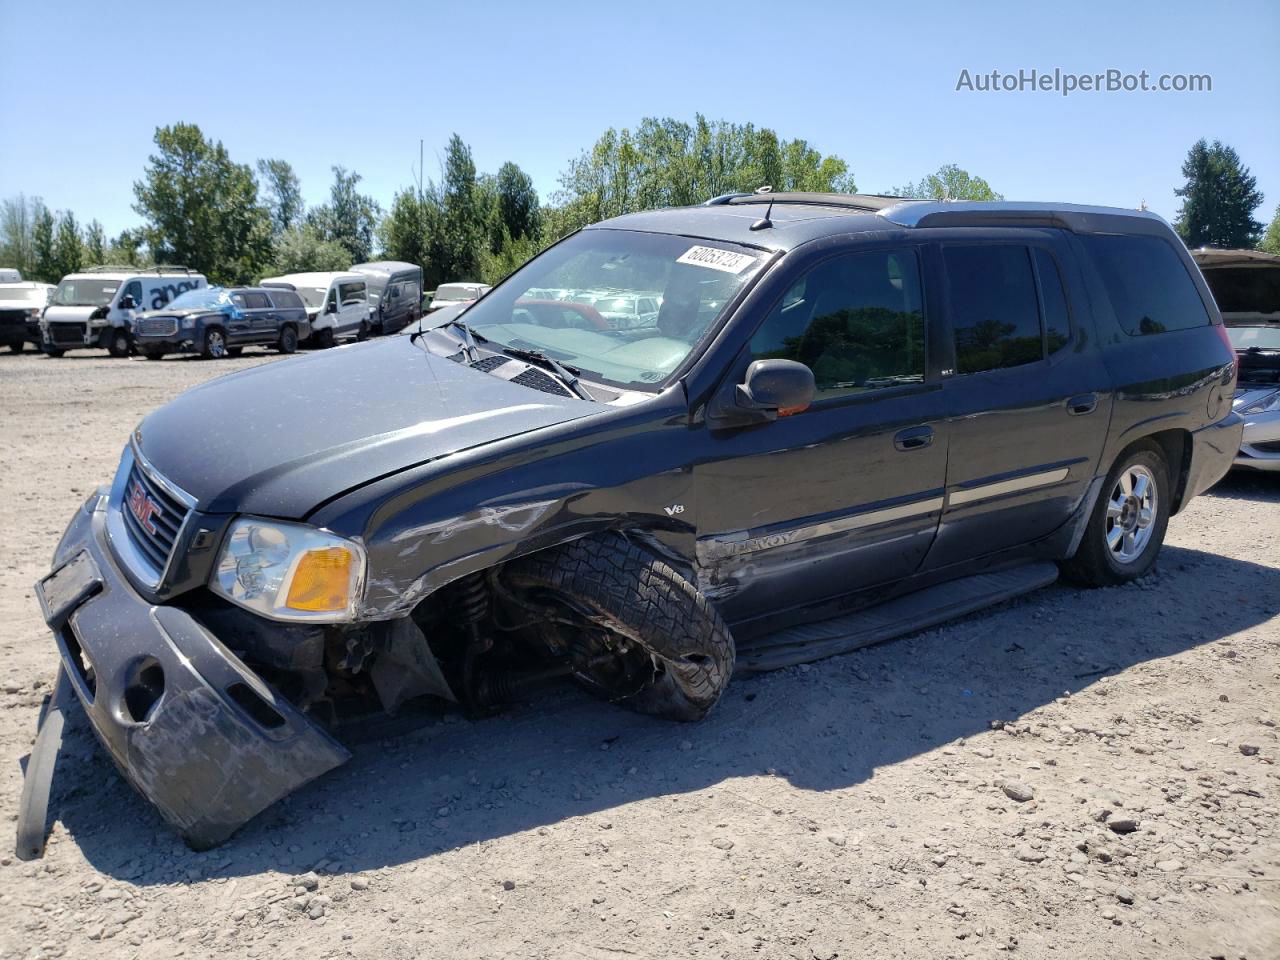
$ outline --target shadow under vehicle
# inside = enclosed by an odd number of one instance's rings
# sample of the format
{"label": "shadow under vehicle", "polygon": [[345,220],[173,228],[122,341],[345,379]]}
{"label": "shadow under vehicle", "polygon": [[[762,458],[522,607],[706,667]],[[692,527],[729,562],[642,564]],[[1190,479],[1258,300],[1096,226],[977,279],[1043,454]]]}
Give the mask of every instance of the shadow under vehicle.
{"label": "shadow under vehicle", "polygon": [[[36,592],[63,659],[53,717],[74,698],[123,773],[195,847],[214,845],[284,795],[350,758],[337,735],[434,697],[479,715],[563,677],[635,711],[680,720],[702,719],[734,676],[834,655],[940,622],[1052,583],[1061,571],[1085,585],[1121,585],[1152,569],[1170,517],[1227,471],[1241,438],[1241,418],[1230,409],[1236,365],[1205,282],[1169,226],[1155,214],[1058,204],[904,202],[882,197],[785,194],[722,197],[704,206],[630,215],[578,232],[548,249],[470,307],[401,335],[244,371],[197,388],[149,415],[131,435],[113,484],[94,493],[72,519]],[[649,328],[600,329],[549,307],[544,291],[606,289],[662,297]],[[27,774],[27,794],[39,800],[55,736],[47,719]],[[28,801],[20,819],[21,853],[38,851],[44,808]],[[335,413],[322,419],[260,416],[318,394]]]}

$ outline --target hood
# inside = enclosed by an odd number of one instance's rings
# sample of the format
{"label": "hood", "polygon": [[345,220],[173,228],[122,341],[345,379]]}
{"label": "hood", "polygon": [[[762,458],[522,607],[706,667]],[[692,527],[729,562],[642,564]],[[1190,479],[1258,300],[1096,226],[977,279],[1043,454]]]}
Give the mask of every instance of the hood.
{"label": "hood", "polygon": [[217,314],[226,312],[217,307],[192,307],[175,309],[165,307],[143,311],[134,311],[133,316],[135,320],[160,317],[179,317],[197,314]]}
{"label": "hood", "polygon": [[21,310],[25,312],[29,312],[33,310],[39,311],[43,309],[43,305],[29,300],[13,300],[0,297],[0,309],[7,310]]}
{"label": "hood", "polygon": [[406,337],[393,337],[297,356],[223,377],[194,388],[148,416],[135,434],[142,452],[159,472],[197,499],[198,508],[207,512],[240,512],[299,519],[327,499],[368,482],[449,454],[609,409],[584,400],[551,395],[508,382],[432,354]]}
{"label": "hood", "polygon": [[86,322],[92,314],[101,308],[96,306],[88,305],[81,306],[59,305],[50,305],[44,309],[43,318],[49,322]]}

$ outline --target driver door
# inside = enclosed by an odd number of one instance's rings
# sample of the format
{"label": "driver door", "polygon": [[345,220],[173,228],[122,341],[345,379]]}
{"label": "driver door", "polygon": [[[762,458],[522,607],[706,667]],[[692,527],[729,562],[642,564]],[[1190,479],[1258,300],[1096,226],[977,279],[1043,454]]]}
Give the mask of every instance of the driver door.
{"label": "driver door", "polygon": [[788,617],[786,611],[881,585],[888,587],[917,570],[935,537],[943,507],[947,460],[947,438],[937,364],[930,358],[925,301],[921,252],[909,244],[876,249],[860,248],[825,259],[796,279],[757,329],[732,383],[751,360],[778,358],[800,361],[813,370],[817,391],[809,409],[762,424],[721,430],[708,421],[707,457],[693,468],[698,508],[697,555],[703,584],[732,624]]}

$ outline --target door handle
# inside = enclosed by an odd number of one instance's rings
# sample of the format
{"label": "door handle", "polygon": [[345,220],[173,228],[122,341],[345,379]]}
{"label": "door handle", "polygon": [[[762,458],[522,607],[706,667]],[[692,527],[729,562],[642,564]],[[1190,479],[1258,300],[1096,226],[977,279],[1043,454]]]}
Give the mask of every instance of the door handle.
{"label": "door handle", "polygon": [[1085,415],[1091,413],[1097,408],[1098,400],[1096,394],[1092,393],[1073,396],[1067,400],[1066,405],[1068,414],[1073,415]]}
{"label": "door handle", "polygon": [[926,448],[932,443],[934,436],[933,428],[926,426],[918,426],[905,429],[897,433],[894,438],[895,448],[903,452]]}

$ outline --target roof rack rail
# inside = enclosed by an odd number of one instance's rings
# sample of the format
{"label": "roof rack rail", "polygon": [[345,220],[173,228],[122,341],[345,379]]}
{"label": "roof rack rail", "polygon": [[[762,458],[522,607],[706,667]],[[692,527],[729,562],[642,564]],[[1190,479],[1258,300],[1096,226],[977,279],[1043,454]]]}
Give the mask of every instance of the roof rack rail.
{"label": "roof rack rail", "polygon": [[764,193],[727,195],[727,199],[715,198],[722,203],[737,205],[746,204],[766,204],[771,202],[779,205],[788,204],[810,205],[850,209],[860,212],[877,212],[886,208],[909,202],[903,198],[868,194],[849,194],[814,192],[770,192]]}
{"label": "roof rack rail", "polygon": [[905,201],[880,210],[878,215],[897,225],[907,227],[982,226],[1051,227],[1088,232],[1119,218],[1164,223],[1163,219],[1150,211],[1067,203],[1047,202],[1043,203],[1012,201]]}
{"label": "roof rack rail", "polygon": [[702,206],[715,206],[727,204],[735,198],[751,196],[749,193],[737,192],[732,192],[716,196],[703,202]]}
{"label": "roof rack rail", "polygon": [[193,275],[199,272],[183,265],[160,264],[145,266],[126,264],[102,264],[83,268],[77,272],[89,274],[102,273],[132,273],[138,275],[154,274],[158,275],[171,274],[180,274]]}

